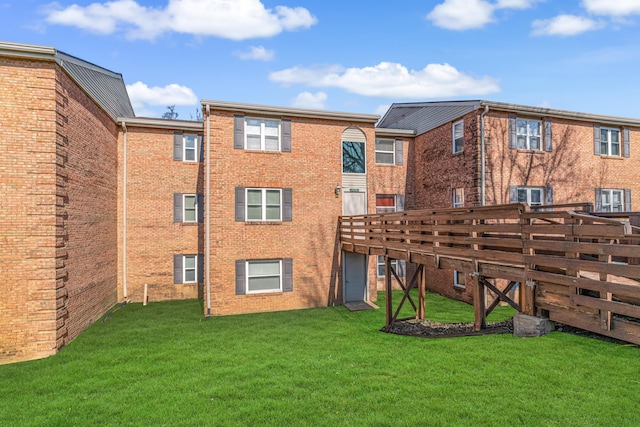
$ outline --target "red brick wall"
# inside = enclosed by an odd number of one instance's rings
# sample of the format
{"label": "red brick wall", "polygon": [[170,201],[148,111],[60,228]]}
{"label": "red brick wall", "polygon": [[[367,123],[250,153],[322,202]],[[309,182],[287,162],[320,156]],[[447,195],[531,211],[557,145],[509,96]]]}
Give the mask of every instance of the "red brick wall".
{"label": "red brick wall", "polygon": [[98,319],[117,302],[117,199],[117,137],[118,131],[116,123],[60,69],[57,74],[57,133],[56,137],[57,151],[58,194],[57,217],[62,219],[64,230],[59,229],[56,243],[58,271],[58,306],[64,303],[64,308],[58,307],[57,338],[59,347],[72,339]]}
{"label": "red brick wall", "polygon": [[[127,125],[127,298],[139,302],[143,300],[144,286],[148,285],[148,301],[197,298],[199,288],[197,284],[173,284],[173,254],[196,254],[204,252],[204,229],[201,223],[173,223],[173,193],[204,194],[203,167],[204,163],[173,161],[173,130],[151,129]],[[121,131],[119,139],[119,156],[118,219],[119,265],[118,280],[119,299],[123,298],[122,266],[123,162],[124,135]],[[202,131],[184,132],[193,134],[202,133]]]}

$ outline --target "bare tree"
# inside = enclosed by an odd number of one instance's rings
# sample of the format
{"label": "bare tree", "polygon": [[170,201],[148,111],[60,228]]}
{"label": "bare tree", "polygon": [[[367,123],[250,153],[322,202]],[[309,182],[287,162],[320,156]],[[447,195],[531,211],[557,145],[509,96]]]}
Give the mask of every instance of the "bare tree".
{"label": "bare tree", "polygon": [[175,105],[169,105],[168,107],[167,105],[167,110],[161,117],[162,119],[173,120],[177,119],[178,117],[178,113],[174,111],[175,109]]}

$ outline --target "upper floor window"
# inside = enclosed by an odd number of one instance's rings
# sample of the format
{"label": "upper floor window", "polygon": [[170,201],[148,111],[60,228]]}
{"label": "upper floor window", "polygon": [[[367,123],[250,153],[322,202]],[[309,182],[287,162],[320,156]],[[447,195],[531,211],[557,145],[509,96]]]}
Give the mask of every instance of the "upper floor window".
{"label": "upper floor window", "polygon": [[548,205],[553,204],[552,196],[552,191],[550,187],[545,188],[543,187],[531,187],[527,186],[515,187],[510,187],[510,203],[526,203],[530,206],[541,206],[545,204],[545,199]]}
{"label": "upper floor window", "polygon": [[190,284],[201,283],[203,279],[203,275],[204,271],[203,266],[203,262],[204,258],[202,254],[192,254],[188,255],[178,254],[174,254],[174,284]]}
{"label": "upper floor window", "polygon": [[531,150],[541,150],[541,122],[536,120],[516,119],[516,144],[518,149]]}
{"label": "upper floor window", "polygon": [[190,194],[174,193],[174,222],[190,223],[201,222],[203,221],[204,206],[203,202],[204,198],[202,194]]}
{"label": "upper floor window", "polygon": [[183,222],[198,222],[197,209],[197,196],[194,194],[183,194]]}
{"label": "upper floor window", "polygon": [[376,164],[395,164],[395,140],[391,139],[376,139],[375,148],[375,160]]}
{"label": "upper floor window", "polygon": [[452,134],[453,146],[453,153],[459,153],[463,151],[464,145],[464,124],[463,119],[453,124]]}
{"label": "upper floor window", "polygon": [[184,152],[183,161],[188,161],[195,162],[197,159],[197,137],[194,135],[184,135]]}
{"label": "upper floor window", "polygon": [[173,156],[174,160],[186,162],[201,162],[203,157],[202,135],[190,134],[185,134],[182,132],[174,132],[174,152]]}
{"label": "upper floor window", "polygon": [[362,174],[366,173],[365,142],[342,141],[342,151],[343,173],[350,174]]}
{"label": "upper floor window", "polygon": [[462,188],[454,188],[452,191],[452,206],[455,208],[463,207],[464,205],[464,189]]}
{"label": "upper floor window", "polygon": [[282,201],[281,202],[282,193],[282,189],[268,189],[264,188],[260,189],[252,188],[246,188],[246,221],[282,221],[281,209]]}
{"label": "upper floor window", "polygon": [[245,118],[245,148],[249,150],[280,151],[280,120]]}
{"label": "upper floor window", "polygon": [[600,154],[607,156],[621,156],[621,145],[620,130],[618,129],[600,127]]}

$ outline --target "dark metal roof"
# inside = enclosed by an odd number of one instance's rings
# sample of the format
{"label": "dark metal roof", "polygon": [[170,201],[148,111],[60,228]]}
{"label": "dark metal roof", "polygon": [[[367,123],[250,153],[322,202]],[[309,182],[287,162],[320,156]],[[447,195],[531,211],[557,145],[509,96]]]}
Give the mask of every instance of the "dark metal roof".
{"label": "dark metal roof", "polygon": [[405,129],[413,130],[418,135],[461,117],[470,112],[481,107],[481,101],[475,100],[473,101],[424,102],[420,103],[394,103],[380,121],[378,127],[382,128]]}
{"label": "dark metal roof", "polygon": [[130,102],[126,88],[121,74],[113,72],[88,62],[64,53],[60,51],[56,51],[55,60],[72,78],[78,85],[82,88],[115,120],[120,117],[135,117],[134,111]]}

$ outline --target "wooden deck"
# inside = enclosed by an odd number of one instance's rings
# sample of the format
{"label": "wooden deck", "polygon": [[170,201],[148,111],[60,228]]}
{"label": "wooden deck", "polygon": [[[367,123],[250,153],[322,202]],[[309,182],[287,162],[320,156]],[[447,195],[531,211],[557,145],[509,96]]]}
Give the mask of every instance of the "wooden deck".
{"label": "wooden deck", "polygon": [[[548,316],[552,320],[640,345],[640,228],[636,227],[638,217],[634,214],[615,214],[613,219],[604,214],[587,212],[589,204],[555,206],[535,211],[523,203],[485,207],[412,211],[344,217],[340,217],[340,238],[342,251],[385,256],[387,273],[387,326],[398,320],[400,309],[406,301],[413,305],[418,319],[425,316],[424,294],[428,279],[424,266],[460,271],[467,274],[467,285],[473,288],[476,331],[485,328],[485,318],[500,300],[507,302],[523,314]],[[390,263],[391,259],[405,260],[415,264],[414,274],[405,281],[397,276]],[[392,278],[406,291],[399,306],[394,309],[391,294]],[[487,288],[499,297],[490,307],[485,306]],[[511,300],[507,294],[515,285],[520,288],[518,301]],[[418,287],[418,302],[413,301],[408,291]]]}

